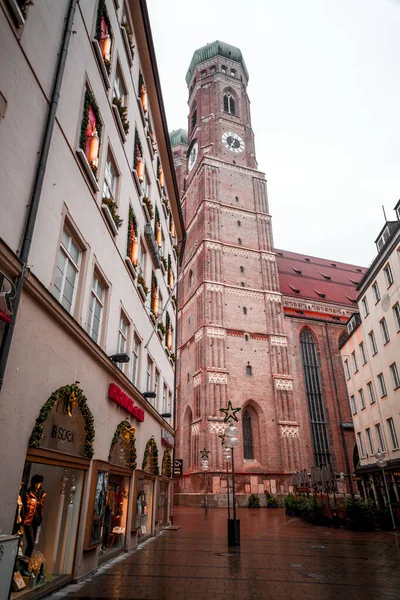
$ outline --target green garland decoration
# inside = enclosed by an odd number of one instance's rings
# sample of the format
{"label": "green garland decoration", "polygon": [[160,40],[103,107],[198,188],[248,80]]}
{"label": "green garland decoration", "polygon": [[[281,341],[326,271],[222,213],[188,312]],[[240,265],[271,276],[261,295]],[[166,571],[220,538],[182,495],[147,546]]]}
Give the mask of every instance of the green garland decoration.
{"label": "green garland decoration", "polygon": [[133,227],[136,237],[138,231],[137,226],[137,222],[136,217],[133,210],[131,206],[129,206],[128,228],[127,245],[127,256],[130,257],[131,251],[132,241],[131,237],[132,227]]}
{"label": "green garland decoration", "polygon": [[135,430],[129,421],[123,420],[117,427],[111,443],[108,461],[111,462],[113,451],[119,439],[122,438],[124,449],[124,453],[126,465],[133,470],[136,469],[137,463],[137,455],[135,443]]}
{"label": "green garland decoration", "polygon": [[138,162],[137,155],[137,150],[139,150],[140,156],[143,157],[143,151],[137,127],[135,130],[135,137],[134,154],[134,158],[133,162],[134,168],[136,171]]}
{"label": "green garland decoration", "polygon": [[171,478],[172,476],[172,462],[169,450],[166,449],[163,454],[162,469],[161,474],[166,477]]}
{"label": "green garland decoration", "polygon": [[84,419],[85,425],[84,429],[85,431],[84,454],[86,458],[91,459],[94,453],[93,444],[95,436],[94,423],[94,418],[87,404],[87,400],[82,390],[78,385],[79,381],[72,384],[64,386],[54,391],[42,407],[35,423],[28,445],[31,447],[39,448],[43,433],[43,426],[56,402],[65,399],[66,395],[69,399],[74,393],[74,399]]}
{"label": "green garland decoration", "polygon": [[158,456],[158,450],[157,445],[155,441],[154,436],[151,436],[146,445],[143,460],[142,466],[142,470],[146,471],[147,461],[150,456],[150,461],[149,472],[154,475],[159,475]]}
{"label": "green garland decoration", "polygon": [[99,42],[101,38],[101,22],[103,16],[111,39],[113,34],[111,24],[108,13],[106,5],[106,0],[99,0],[98,8],[97,13],[96,27],[95,38]]}
{"label": "green garland decoration", "polygon": [[96,124],[97,134],[101,143],[102,126],[102,122],[99,109],[93,93],[87,88],[85,93],[84,104],[83,116],[81,126],[80,140],[79,144],[81,149],[85,152],[85,148],[87,139],[86,135],[89,118],[89,110],[91,106],[96,118]]}

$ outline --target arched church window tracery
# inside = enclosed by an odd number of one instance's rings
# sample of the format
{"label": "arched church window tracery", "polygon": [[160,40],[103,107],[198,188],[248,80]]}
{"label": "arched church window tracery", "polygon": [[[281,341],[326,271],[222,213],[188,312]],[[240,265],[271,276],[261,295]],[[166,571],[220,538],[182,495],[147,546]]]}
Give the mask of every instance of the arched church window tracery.
{"label": "arched church window tracery", "polygon": [[242,421],[243,433],[244,455],[244,459],[254,459],[253,445],[252,424],[251,416],[248,411],[244,411]]}
{"label": "arched church window tracery", "polygon": [[230,114],[234,115],[236,114],[235,109],[235,98],[229,91],[224,93],[224,111]]}

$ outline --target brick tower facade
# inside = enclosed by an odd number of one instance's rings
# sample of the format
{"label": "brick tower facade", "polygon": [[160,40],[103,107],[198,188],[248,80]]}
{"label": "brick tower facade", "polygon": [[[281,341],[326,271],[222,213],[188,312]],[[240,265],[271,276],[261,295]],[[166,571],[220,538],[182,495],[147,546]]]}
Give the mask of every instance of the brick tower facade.
{"label": "brick tower facade", "polygon": [[[247,88],[248,72],[240,50],[223,42],[213,42],[195,52],[186,77],[189,90],[189,133],[187,139],[181,129],[171,134],[175,162],[183,189],[182,205],[187,233],[187,247],[183,263],[179,288],[177,388],[177,446],[175,456],[183,459],[183,477],[178,480],[175,489],[177,503],[198,503],[204,490],[204,477],[201,471],[200,448],[210,449],[211,484],[214,503],[224,504],[226,482],[220,435],[226,429],[220,410],[230,399],[233,405],[242,409],[238,426],[240,445],[235,452],[235,467],[239,494],[289,491],[293,472],[310,467],[313,460],[312,428],[307,426],[307,407],[303,376],[297,365],[293,347],[287,333],[295,330],[294,324],[286,327],[283,298],[279,285],[278,256],[274,249],[265,175],[257,167]],[[340,451],[334,468],[345,470],[343,455]],[[294,367],[299,385],[294,380],[291,363]],[[328,435],[331,440],[335,437],[329,427]]]}

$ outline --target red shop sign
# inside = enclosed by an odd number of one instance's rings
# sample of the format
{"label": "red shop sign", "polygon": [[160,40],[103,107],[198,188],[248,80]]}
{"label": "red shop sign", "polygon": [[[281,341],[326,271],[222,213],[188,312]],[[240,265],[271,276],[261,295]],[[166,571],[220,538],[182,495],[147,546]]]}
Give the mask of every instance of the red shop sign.
{"label": "red shop sign", "polygon": [[126,394],[116,384],[112,383],[109,385],[108,398],[126,410],[138,420],[138,421],[143,422],[144,420],[144,410],[134,405],[133,399]]}

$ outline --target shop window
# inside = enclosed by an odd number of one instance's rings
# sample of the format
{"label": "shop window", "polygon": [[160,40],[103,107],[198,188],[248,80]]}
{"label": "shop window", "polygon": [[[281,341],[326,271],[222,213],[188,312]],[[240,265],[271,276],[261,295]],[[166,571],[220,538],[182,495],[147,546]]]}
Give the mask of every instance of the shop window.
{"label": "shop window", "polygon": [[[72,577],[73,566],[85,469],[89,468],[90,460],[93,455],[93,444],[94,436],[93,417],[81,388],[75,383],[60,388],[53,392],[41,408],[30,437],[26,459],[16,500],[16,508],[13,533],[20,535],[20,551],[15,561],[14,583],[19,591],[53,582],[65,575]],[[65,583],[65,576],[61,581]]]}
{"label": "shop window", "polygon": [[78,245],[70,233],[68,229],[64,228],[62,234],[58,255],[56,271],[53,287],[53,294],[62,305],[69,313],[73,312],[76,297],[81,259],[81,251]]}
{"label": "shop window", "polygon": [[157,445],[153,436],[146,443],[142,465],[142,470],[147,472],[153,475],[159,475],[158,453],[158,449]]}
{"label": "shop window", "polygon": [[112,38],[112,30],[105,0],[99,0],[98,6],[96,23],[95,40],[98,44],[101,57],[108,75],[110,74],[111,68]]}
{"label": "shop window", "polygon": [[137,493],[136,500],[134,503],[134,517],[133,521],[135,529],[138,531],[139,538],[143,538],[152,534],[152,521],[154,498],[154,479],[148,477],[144,474],[138,474],[137,485]]}
{"label": "shop window", "polygon": [[254,459],[253,446],[252,423],[251,417],[248,411],[244,411],[242,424],[243,428],[243,433],[244,455],[244,459]]}
{"label": "shop window", "polygon": [[101,336],[101,329],[103,317],[106,290],[104,285],[100,281],[99,276],[95,273],[93,277],[90,300],[89,313],[87,327],[87,331],[91,338],[97,343],[99,343]]}

